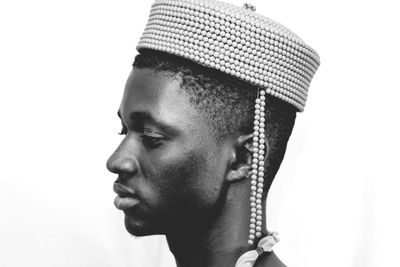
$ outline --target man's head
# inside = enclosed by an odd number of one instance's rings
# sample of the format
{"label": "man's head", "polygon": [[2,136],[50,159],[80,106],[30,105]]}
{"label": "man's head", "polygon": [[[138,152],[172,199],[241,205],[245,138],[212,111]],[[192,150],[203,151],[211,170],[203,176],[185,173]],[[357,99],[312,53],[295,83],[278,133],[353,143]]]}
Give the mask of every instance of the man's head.
{"label": "man's head", "polygon": [[[250,166],[254,113],[254,102],[257,96],[257,88],[221,72],[204,67],[185,59],[165,53],[143,49],[140,55],[136,57],[133,70],[128,80],[119,112],[123,125],[124,140],[108,161],[108,168],[119,175],[115,190],[122,196],[131,194],[132,201],[121,198],[116,200],[117,207],[124,209],[126,226],[130,233],[136,235],[144,235],[168,232],[173,228],[194,220],[202,220],[206,223],[216,216],[225,201],[226,192],[229,187],[234,186],[236,181],[247,178],[244,170]],[[265,183],[264,192],[267,192],[284,156],[286,145],[294,124],[296,109],[290,105],[271,96],[267,96],[265,110],[265,130],[268,147],[266,160]],[[164,122],[158,124],[153,119]]]}

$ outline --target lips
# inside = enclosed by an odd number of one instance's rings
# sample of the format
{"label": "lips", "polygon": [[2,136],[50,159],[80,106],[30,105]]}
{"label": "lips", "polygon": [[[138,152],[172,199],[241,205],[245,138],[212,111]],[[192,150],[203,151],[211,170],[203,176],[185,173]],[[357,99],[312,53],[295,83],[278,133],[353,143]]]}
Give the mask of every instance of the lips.
{"label": "lips", "polygon": [[135,192],[129,188],[119,183],[115,182],[113,186],[113,189],[116,194],[120,197],[129,197],[136,198],[137,196],[136,192]]}
{"label": "lips", "polygon": [[124,210],[130,209],[137,205],[139,201],[138,197],[137,199],[137,194],[129,188],[118,183],[114,183],[113,188],[114,192],[118,195],[113,202],[117,209]]}
{"label": "lips", "polygon": [[136,198],[122,197],[117,196],[114,200],[114,204],[117,209],[122,210],[127,210],[131,209],[136,206],[139,202],[140,201]]}

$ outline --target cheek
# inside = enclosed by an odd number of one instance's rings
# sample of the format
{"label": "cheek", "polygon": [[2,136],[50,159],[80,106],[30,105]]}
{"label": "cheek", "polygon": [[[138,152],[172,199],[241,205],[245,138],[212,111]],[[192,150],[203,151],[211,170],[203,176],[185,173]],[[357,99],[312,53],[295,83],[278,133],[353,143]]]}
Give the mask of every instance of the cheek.
{"label": "cheek", "polygon": [[218,186],[215,185],[215,180],[212,175],[213,171],[213,167],[208,160],[204,151],[190,151],[171,154],[167,157],[153,158],[151,167],[146,176],[149,192],[148,193],[152,195],[150,201],[157,206],[162,208],[173,209],[177,211],[207,205],[208,202],[211,202]]}

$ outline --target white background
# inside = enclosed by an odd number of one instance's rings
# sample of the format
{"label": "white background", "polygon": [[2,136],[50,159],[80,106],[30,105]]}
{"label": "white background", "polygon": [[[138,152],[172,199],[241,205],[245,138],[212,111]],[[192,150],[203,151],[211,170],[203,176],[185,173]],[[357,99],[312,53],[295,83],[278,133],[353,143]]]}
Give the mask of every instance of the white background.
{"label": "white background", "polygon": [[[0,2],[0,135],[0,266],[97,266],[141,267],[174,266],[174,262],[162,237],[135,239],[127,234],[123,226],[123,215],[114,208],[112,186],[115,176],[105,170],[106,159],[122,138],[117,135],[120,125],[116,115],[125,82],[136,52],[135,47],[144,28],[152,1],[82,1],[13,0]],[[304,113],[299,114],[285,160],[273,186],[268,201],[268,227],[281,233],[281,241],[274,250],[290,266],[400,266],[398,251],[400,217],[399,130],[399,64],[400,60],[399,9],[395,1],[323,1],[319,0],[287,1],[254,0],[257,11],[289,27],[320,53],[322,64],[311,85],[308,104]],[[242,5],[243,1],[231,0],[233,4]]]}

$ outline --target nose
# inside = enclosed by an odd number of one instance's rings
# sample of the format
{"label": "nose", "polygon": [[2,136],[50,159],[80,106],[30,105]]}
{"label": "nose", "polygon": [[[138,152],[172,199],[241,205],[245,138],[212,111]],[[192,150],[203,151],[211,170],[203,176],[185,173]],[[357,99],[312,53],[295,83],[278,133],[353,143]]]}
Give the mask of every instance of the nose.
{"label": "nose", "polygon": [[109,171],[117,174],[127,176],[131,176],[135,175],[138,171],[138,163],[135,151],[136,150],[135,145],[130,142],[124,140],[110,157],[107,161],[106,166]]}

